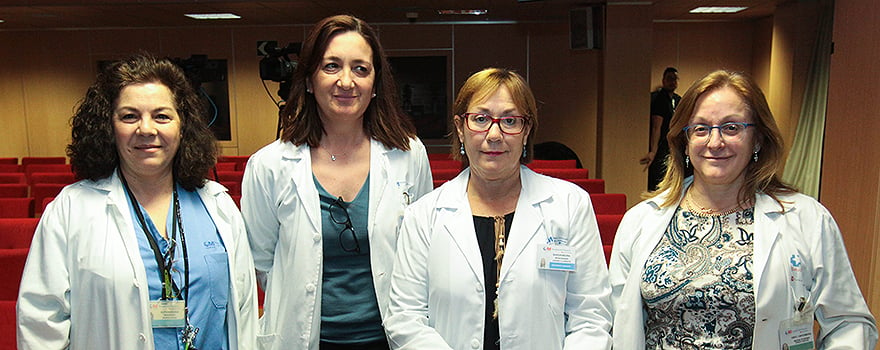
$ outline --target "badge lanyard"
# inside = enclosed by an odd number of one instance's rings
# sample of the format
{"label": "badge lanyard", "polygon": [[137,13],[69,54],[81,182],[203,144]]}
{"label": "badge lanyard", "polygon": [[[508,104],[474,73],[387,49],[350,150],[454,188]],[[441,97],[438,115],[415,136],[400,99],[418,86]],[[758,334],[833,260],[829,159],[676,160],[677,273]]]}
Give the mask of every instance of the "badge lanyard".
{"label": "badge lanyard", "polygon": [[[188,253],[180,209],[178,192],[175,184],[173,190],[173,205],[172,232],[168,249],[166,253],[167,257],[163,256],[156,240],[150,232],[137,200],[127,183],[126,179],[120,170],[119,174],[132,206],[135,210],[137,218],[154,254],[158,267],[160,280],[162,284],[160,300],[169,300],[180,298],[184,301],[184,316],[186,324],[183,333],[183,341],[186,349],[197,350],[193,345],[198,329],[192,326],[189,321],[187,302],[189,291],[189,274]],[[179,289],[171,276],[177,233],[179,228],[184,264],[184,289]]]}

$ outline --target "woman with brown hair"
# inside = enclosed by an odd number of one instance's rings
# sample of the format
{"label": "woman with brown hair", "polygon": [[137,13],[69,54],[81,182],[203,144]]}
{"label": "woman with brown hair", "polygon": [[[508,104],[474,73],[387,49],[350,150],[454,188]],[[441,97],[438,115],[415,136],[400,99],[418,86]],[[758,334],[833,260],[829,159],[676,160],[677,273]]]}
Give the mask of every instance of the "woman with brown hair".
{"label": "woman with brown hair", "polygon": [[248,229],[259,281],[266,292],[259,342],[265,349],[334,349],[339,348],[388,349],[382,322],[387,313],[389,282],[398,228],[404,208],[433,187],[425,146],[417,139],[413,125],[400,108],[390,67],[375,32],[368,24],[353,16],[341,15],[326,18],[317,23],[304,41],[288,102],[282,113],[282,137],[251,156],[245,172],[242,187],[242,209]]}

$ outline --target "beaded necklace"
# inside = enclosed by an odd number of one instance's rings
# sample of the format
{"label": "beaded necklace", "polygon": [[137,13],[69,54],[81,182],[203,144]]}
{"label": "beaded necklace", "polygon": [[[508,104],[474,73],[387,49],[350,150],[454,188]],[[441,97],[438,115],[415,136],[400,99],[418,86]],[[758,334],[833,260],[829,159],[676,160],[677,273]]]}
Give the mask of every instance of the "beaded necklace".
{"label": "beaded necklace", "polygon": [[708,217],[722,216],[726,216],[731,214],[746,209],[741,206],[741,203],[738,203],[731,207],[720,210],[716,210],[708,207],[701,206],[696,203],[692,200],[691,196],[686,195],[684,202],[685,208],[689,211],[699,216]]}

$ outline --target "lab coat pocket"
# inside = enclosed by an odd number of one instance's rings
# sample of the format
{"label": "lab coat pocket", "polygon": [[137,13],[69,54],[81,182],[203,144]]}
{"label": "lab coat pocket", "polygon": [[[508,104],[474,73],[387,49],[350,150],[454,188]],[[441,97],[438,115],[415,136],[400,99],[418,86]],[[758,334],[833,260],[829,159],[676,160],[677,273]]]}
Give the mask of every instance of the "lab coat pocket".
{"label": "lab coat pocket", "polygon": [[260,349],[273,349],[277,341],[277,335],[273,333],[274,334],[257,334],[257,344]]}
{"label": "lab coat pocket", "polygon": [[540,277],[544,290],[544,294],[549,308],[553,315],[557,316],[563,314],[566,292],[566,286],[569,273],[565,271],[545,270],[539,270]]}
{"label": "lab coat pocket", "polygon": [[229,283],[229,269],[227,253],[218,253],[205,255],[204,259],[207,266],[209,278],[211,299],[215,307],[219,309],[225,309],[228,303]]}

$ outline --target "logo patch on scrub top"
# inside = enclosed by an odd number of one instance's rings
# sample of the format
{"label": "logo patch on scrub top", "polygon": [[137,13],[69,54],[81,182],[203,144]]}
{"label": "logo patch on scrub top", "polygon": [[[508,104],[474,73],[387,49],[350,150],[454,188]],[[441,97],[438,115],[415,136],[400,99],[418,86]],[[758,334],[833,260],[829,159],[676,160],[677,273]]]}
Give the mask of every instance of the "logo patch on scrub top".
{"label": "logo patch on scrub top", "polygon": [[220,245],[220,243],[216,241],[206,241],[202,244],[204,245],[205,249],[215,249],[219,247]]}

